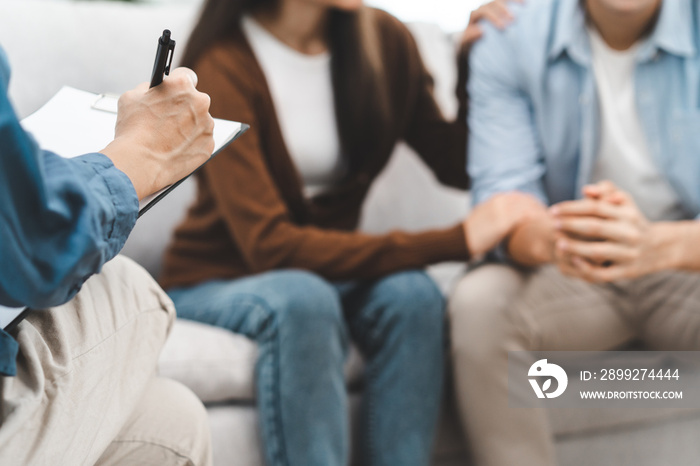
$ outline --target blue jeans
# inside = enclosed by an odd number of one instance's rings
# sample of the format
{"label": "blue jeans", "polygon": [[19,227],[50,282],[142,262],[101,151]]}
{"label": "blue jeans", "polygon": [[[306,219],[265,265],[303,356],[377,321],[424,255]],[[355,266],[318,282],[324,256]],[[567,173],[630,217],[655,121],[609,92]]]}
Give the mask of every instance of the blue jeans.
{"label": "blue jeans", "polygon": [[364,466],[424,466],[429,464],[443,386],[444,354],[444,299],[432,280],[423,272],[413,271],[394,274],[374,281],[332,284],[312,273],[290,270],[271,272],[232,281],[213,281],[190,288],[169,291],[179,316],[229,329],[255,340],[259,346],[259,358],[256,368],[256,391],[266,460],[269,466],[344,466],[348,463],[349,437],[348,398],[343,372],[349,334],[367,361],[359,433],[359,461]]}

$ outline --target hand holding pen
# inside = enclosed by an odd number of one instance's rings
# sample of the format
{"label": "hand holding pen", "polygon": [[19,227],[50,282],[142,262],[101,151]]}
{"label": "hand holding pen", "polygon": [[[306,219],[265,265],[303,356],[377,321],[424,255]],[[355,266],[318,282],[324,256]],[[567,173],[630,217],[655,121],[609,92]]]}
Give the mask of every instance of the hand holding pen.
{"label": "hand holding pen", "polygon": [[170,31],[166,30],[159,39],[151,83],[143,83],[136,88],[123,94],[119,99],[115,138],[102,152],[113,161],[114,165],[128,176],[133,184],[140,200],[182,179],[208,160],[214,149],[213,129],[214,122],[209,112],[210,100],[209,96],[196,90],[197,78],[195,72],[187,68],[180,68],[170,71],[175,41],[170,38]]}

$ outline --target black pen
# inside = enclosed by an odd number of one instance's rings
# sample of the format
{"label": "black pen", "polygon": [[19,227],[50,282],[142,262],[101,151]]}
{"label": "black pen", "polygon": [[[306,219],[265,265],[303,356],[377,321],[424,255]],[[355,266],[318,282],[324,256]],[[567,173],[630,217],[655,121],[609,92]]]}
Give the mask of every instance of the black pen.
{"label": "black pen", "polygon": [[175,41],[170,38],[171,34],[170,30],[166,29],[158,40],[158,44],[156,56],[151,78],[150,89],[162,83],[164,75],[169,75],[175,45]]}

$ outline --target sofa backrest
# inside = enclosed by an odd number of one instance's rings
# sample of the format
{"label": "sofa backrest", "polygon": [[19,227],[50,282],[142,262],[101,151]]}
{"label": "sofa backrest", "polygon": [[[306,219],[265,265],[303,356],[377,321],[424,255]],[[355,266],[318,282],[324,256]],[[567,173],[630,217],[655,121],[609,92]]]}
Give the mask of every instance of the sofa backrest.
{"label": "sofa backrest", "polygon": [[[199,9],[198,5],[176,3],[164,5],[133,4],[109,1],[82,2],[35,0],[0,0],[0,44],[6,49],[12,68],[10,95],[20,117],[26,116],[41,106],[64,85],[95,92],[123,92],[150,78],[157,38],[164,28],[171,29],[178,44],[175,61],[181,53]],[[362,227],[364,231],[381,232],[394,228],[417,229],[447,225],[463,217],[467,209],[466,194],[440,187],[426,168],[410,150],[401,145],[387,168],[373,187],[364,209]],[[180,222],[193,198],[195,190],[194,181],[187,181],[139,220],[123,252],[135,259],[156,276],[160,267],[162,254],[176,225]],[[453,96],[455,81],[454,50],[452,41],[435,26],[416,24],[411,26],[425,60],[436,78],[436,98],[446,114],[454,114],[456,106]]]}

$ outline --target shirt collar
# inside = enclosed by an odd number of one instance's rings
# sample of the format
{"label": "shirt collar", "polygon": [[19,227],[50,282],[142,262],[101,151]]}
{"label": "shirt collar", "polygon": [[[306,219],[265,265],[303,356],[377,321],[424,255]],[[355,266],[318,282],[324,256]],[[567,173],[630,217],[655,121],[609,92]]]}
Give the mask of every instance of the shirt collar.
{"label": "shirt collar", "polygon": [[586,30],[585,15],[579,0],[563,0],[556,3],[556,10],[553,16],[554,24],[554,32],[548,54],[549,60],[554,60],[565,52],[575,61],[583,65],[590,63],[591,52]]}
{"label": "shirt collar", "polygon": [[663,0],[659,17],[655,29],[642,46],[639,53],[639,59],[643,61],[654,56],[657,50],[662,50],[670,54],[685,57],[690,57],[696,55],[696,48],[694,43],[693,14],[691,0]]}
{"label": "shirt collar", "polygon": [[[655,54],[660,49],[672,54],[686,57],[696,55],[696,48],[694,44],[693,15],[691,0],[663,0],[659,18],[655,28],[651,35],[642,45],[639,52],[639,59],[643,61],[651,59]],[[587,36],[585,12],[579,0],[563,0],[557,3],[557,10],[554,15],[554,32],[548,54],[549,60],[556,60],[564,51],[575,61],[583,65],[590,64],[591,54],[589,40]]]}

